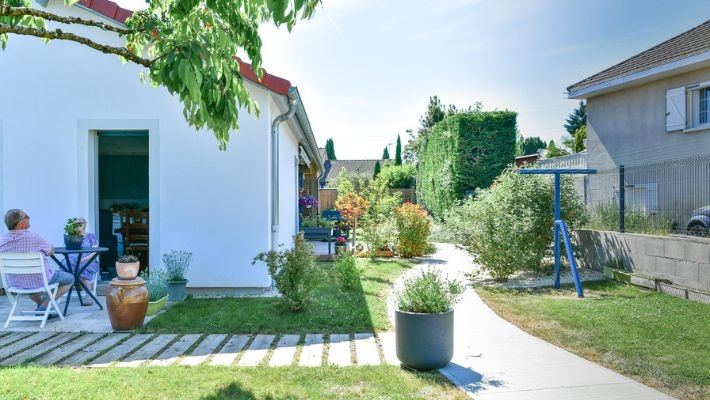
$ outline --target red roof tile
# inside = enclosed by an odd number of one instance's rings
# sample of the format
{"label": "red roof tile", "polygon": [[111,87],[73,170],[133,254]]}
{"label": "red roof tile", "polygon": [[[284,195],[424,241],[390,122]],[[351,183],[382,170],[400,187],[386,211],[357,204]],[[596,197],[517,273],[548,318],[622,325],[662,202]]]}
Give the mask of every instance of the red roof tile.
{"label": "red roof tile", "polygon": [[[274,75],[268,74],[264,68],[263,73],[263,79],[259,80],[257,76],[252,69],[250,64],[243,61],[240,58],[234,57],[240,63],[240,73],[242,77],[258,84],[280,95],[286,96],[292,84],[287,80]],[[79,0],[79,4],[109,18],[121,23],[125,23],[126,19],[132,15],[133,11],[119,7],[116,3],[108,0]]]}

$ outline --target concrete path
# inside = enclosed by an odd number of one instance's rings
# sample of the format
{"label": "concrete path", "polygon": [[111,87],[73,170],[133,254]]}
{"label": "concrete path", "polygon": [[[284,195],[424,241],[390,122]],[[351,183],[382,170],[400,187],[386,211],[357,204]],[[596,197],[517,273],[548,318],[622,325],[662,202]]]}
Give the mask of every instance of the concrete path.
{"label": "concrete path", "polygon": [[[486,306],[472,289],[468,289],[455,309],[455,352],[452,362],[439,371],[477,400],[548,400],[563,399],[616,400],[644,400],[671,399],[673,398],[530,335],[499,317]],[[430,266],[440,269],[453,276],[472,271],[473,265],[465,252],[446,244],[438,245],[439,251],[431,257],[425,258],[419,268]]]}

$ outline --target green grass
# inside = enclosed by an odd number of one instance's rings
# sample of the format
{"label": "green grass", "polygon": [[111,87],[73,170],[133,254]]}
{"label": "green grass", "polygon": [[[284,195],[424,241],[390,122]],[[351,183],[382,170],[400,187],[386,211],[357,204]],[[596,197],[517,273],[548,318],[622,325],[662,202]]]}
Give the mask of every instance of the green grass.
{"label": "green grass", "polygon": [[390,285],[398,276],[411,266],[409,262],[398,260],[385,261],[365,259],[358,259],[358,264],[362,271],[361,285],[354,291],[343,291],[336,285],[333,263],[319,263],[322,271],[322,282],[314,291],[312,300],[301,313],[292,313],[282,310],[277,298],[226,298],[204,299],[189,298],[172,307],[149,322],[141,331],[146,332],[169,333],[336,333],[376,332],[389,330],[391,326],[387,316],[387,307],[386,303]]}
{"label": "green grass", "polygon": [[710,399],[710,306],[613,282],[584,283],[585,299],[578,299],[572,285],[561,290],[545,289],[522,291],[477,287],[476,291],[497,314],[532,334],[640,382],[682,399]]}
{"label": "green grass", "polygon": [[238,368],[201,366],[197,367],[129,368],[67,368],[13,367],[0,369],[0,398],[8,400],[21,399],[55,399],[59,400],[92,399],[200,399],[205,400],[228,399],[315,399],[453,399],[460,400],[467,399],[466,395],[437,373],[421,373],[408,371],[392,366],[346,368],[328,367],[306,368]]}

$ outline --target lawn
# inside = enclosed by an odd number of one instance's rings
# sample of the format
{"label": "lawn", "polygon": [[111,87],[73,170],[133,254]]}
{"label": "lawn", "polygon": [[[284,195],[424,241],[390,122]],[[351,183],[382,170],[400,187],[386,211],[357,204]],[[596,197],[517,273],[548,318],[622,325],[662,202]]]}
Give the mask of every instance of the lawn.
{"label": "lawn", "polygon": [[16,367],[0,369],[0,398],[8,400],[43,399],[71,400],[87,398],[94,399],[197,399],[206,400],[229,399],[269,399],[314,399],[450,399],[461,400],[469,398],[461,390],[452,385],[439,373],[420,373],[408,371],[392,366],[345,368],[329,367],[307,368],[237,368],[201,366],[194,367],[110,368],[64,368]]}
{"label": "lawn", "polygon": [[476,287],[477,292],[488,306],[502,317],[538,337],[640,382],[682,399],[710,399],[710,306],[610,281],[584,284],[585,299],[577,299],[573,285],[558,291],[551,289],[542,289],[521,291]]}
{"label": "lawn", "polygon": [[322,273],[322,282],[314,291],[312,300],[303,312],[293,313],[281,310],[278,298],[225,298],[203,299],[189,298],[159,315],[142,328],[141,332],[160,333],[324,333],[350,333],[386,331],[392,328],[387,316],[387,301],[390,285],[400,275],[412,265],[404,260],[380,260],[358,259],[358,264],[362,272],[361,287],[356,290],[348,292],[340,289],[336,283],[334,271],[332,263],[319,263]]}

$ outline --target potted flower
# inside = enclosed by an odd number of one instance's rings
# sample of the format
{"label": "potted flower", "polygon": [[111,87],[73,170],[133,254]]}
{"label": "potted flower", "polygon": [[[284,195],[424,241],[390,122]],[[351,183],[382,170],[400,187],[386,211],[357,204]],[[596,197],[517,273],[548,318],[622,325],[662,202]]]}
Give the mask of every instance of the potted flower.
{"label": "potted flower", "polygon": [[165,269],[168,291],[169,302],[175,302],[182,301],[185,296],[185,290],[187,281],[186,274],[192,260],[192,253],[190,252],[179,250],[171,250],[169,253],[163,254],[162,259]]}
{"label": "potted flower", "polygon": [[146,315],[148,316],[156,314],[159,311],[165,306],[168,297],[167,290],[166,271],[162,269],[155,269],[146,274],[145,272],[141,273],[141,277],[145,280],[146,287],[148,291],[148,297],[149,301]]}
{"label": "potted flower", "polygon": [[138,258],[134,255],[130,254],[126,254],[117,259],[116,264],[116,271],[118,278],[124,280],[135,279],[138,275],[140,263]]}
{"label": "potted flower", "polygon": [[454,342],[454,307],[464,290],[464,286],[456,280],[450,280],[441,276],[440,272],[432,269],[427,269],[418,274],[404,280],[402,290],[395,292],[396,309],[395,315],[396,353],[402,365],[419,370],[428,370],[441,368],[448,364],[453,356]]}
{"label": "potted flower", "polygon": [[75,218],[68,218],[64,228],[64,239],[65,247],[69,250],[79,250],[82,246],[83,240],[83,236],[80,231],[81,221],[80,223],[79,218],[73,217]]}
{"label": "potted flower", "polygon": [[303,195],[299,197],[299,207],[306,208],[310,208],[318,205],[318,201],[315,197],[308,195]]}
{"label": "potted flower", "polygon": [[338,236],[335,240],[335,253],[338,254],[342,254],[346,252],[347,239],[346,238],[342,236]]}

